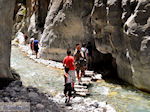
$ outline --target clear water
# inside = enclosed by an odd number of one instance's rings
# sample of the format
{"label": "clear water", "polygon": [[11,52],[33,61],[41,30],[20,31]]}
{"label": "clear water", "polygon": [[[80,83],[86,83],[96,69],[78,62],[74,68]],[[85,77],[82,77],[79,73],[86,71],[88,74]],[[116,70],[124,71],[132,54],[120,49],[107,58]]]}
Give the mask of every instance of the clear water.
{"label": "clear water", "polygon": [[[150,94],[142,92],[133,87],[128,85],[129,84],[120,83],[120,81],[108,81],[100,80],[102,81],[94,82],[93,84],[91,88],[90,87],[91,94],[90,98],[94,99],[92,100],[105,101],[114,106],[117,111],[118,112],[150,112]],[[47,67],[41,64],[39,64],[30,59],[16,47],[12,47],[11,66],[20,74],[21,78],[21,79],[26,86],[30,86],[30,85],[38,88],[44,92],[46,92],[50,93],[54,95],[58,93],[63,91],[63,72],[64,71],[53,68]]]}
{"label": "clear water", "polygon": [[118,112],[150,112],[150,94],[142,92],[143,91],[137,90],[137,89],[133,87],[128,85],[129,84],[124,84],[118,85],[120,84],[111,81],[107,82],[103,80],[95,83],[93,83],[93,87],[91,87],[91,89],[92,95],[90,97],[93,99],[98,100],[105,101],[109,104],[112,104]]}
{"label": "clear water", "polygon": [[63,90],[63,83],[64,85],[63,78],[63,71],[54,68],[46,67],[45,65],[39,64],[34,61],[33,60],[28,58],[24,53],[20,51],[20,49],[16,47],[12,47],[11,63],[11,67],[15,69],[19,74],[21,76],[21,80],[22,80],[24,85],[26,86],[30,86],[30,85],[38,88],[45,92],[50,92],[54,94],[56,94],[61,91]]}

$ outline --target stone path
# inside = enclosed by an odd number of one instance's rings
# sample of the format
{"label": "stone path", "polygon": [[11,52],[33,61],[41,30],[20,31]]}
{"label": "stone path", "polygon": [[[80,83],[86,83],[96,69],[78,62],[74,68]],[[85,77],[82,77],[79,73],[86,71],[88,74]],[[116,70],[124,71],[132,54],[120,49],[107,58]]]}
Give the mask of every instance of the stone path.
{"label": "stone path", "polygon": [[[51,74],[53,67],[55,67],[54,69],[55,71],[58,65],[59,68],[58,71],[62,71],[63,70],[59,70],[60,69],[64,69],[60,67],[63,64],[56,62],[54,62],[55,66],[51,67],[51,64],[48,64],[49,60],[35,59],[35,56],[28,54],[28,57],[26,54],[23,58],[22,56],[18,54],[19,49],[17,47],[18,51],[13,52],[15,55],[14,59],[16,57],[19,59],[14,60],[14,65],[16,64],[20,64],[22,63],[24,65],[19,66],[15,65],[20,69],[16,68],[20,71],[21,68],[24,71],[18,72],[21,74],[22,78],[28,86],[29,85],[34,85],[34,87],[36,87],[45,92],[50,93],[56,90],[51,86],[57,85],[56,86],[58,90],[60,89],[58,85],[60,84],[59,79],[55,79],[56,77],[54,74],[54,76],[53,78],[53,75],[49,77],[47,75]],[[107,111],[105,112],[116,112],[111,105],[107,104],[105,101],[101,102],[100,102],[96,100],[92,100],[92,99],[88,97],[76,96],[76,97],[71,99],[71,106],[65,106],[65,97],[63,93],[62,92],[58,92],[52,97],[48,97],[52,100],[57,103],[61,105],[62,108],[69,109],[69,111],[67,112],[102,112],[106,110],[107,108]],[[77,83],[76,88],[80,89],[78,88],[88,89],[89,86],[82,85],[78,85]],[[28,47],[24,46],[19,46],[22,47],[21,50],[24,50]],[[28,70],[29,72],[32,71],[33,73],[37,73],[33,75],[32,73],[28,74]],[[39,70],[33,71],[35,69],[39,67],[40,71]],[[53,72],[55,74],[56,73],[56,74],[58,78],[59,75],[57,75],[59,73],[55,72]],[[41,64],[45,65],[43,66],[37,63],[41,63],[42,62],[45,62]],[[83,78],[87,79],[93,76],[87,77],[89,76]],[[42,69],[44,70],[45,73],[42,73]],[[30,63],[31,61],[31,65],[26,63]],[[63,78],[62,76],[61,80],[61,82]],[[19,62],[17,61],[21,62],[21,63],[17,63]],[[28,65],[30,66],[28,69]],[[30,57],[30,59],[27,58]],[[51,81],[50,82],[50,83],[47,82]],[[24,51],[27,52],[29,51]],[[33,80],[31,79],[34,78]],[[15,62],[16,60],[17,62]],[[35,61],[36,63],[34,63]],[[37,77],[38,75],[38,79]],[[56,82],[54,81],[56,80]],[[20,56],[17,56],[18,55]],[[55,83],[57,84],[54,84]]]}
{"label": "stone path", "polygon": [[[91,85],[92,81],[101,80],[102,75],[100,74],[95,74],[94,71],[90,71],[86,70],[85,73],[84,77],[81,78],[82,82],[78,83],[77,81],[75,84],[75,86],[76,94],[80,96],[86,96],[90,95],[89,86]],[[50,60],[41,59],[41,58],[36,59],[35,55],[32,55],[31,51],[29,46],[21,45],[19,45],[19,46],[23,52],[26,52],[29,58],[39,63],[41,63],[47,66],[47,67],[51,66],[49,67],[54,67],[60,69],[64,69],[63,65],[62,63]]]}
{"label": "stone path", "polygon": [[88,89],[92,82],[92,81],[101,80],[101,74],[95,74],[94,71],[85,71],[85,73],[84,77],[81,78],[81,80],[82,82],[78,84],[77,82],[75,85],[75,89],[77,93],[77,95],[84,96],[90,95],[90,93],[89,89]]}

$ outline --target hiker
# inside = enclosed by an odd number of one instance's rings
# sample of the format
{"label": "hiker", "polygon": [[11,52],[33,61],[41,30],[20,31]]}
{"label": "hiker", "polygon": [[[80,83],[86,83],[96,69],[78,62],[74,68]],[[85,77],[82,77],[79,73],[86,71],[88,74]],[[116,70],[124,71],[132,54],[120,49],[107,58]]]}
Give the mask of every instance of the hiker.
{"label": "hiker", "polygon": [[[77,75],[78,81],[80,85],[81,79],[81,78],[84,74],[85,73],[84,62],[84,55],[82,51],[81,52],[81,48],[80,44],[76,44],[76,48],[74,54],[75,62]],[[81,70],[81,74],[80,72]]]}
{"label": "hiker", "polygon": [[88,42],[86,48],[88,49],[87,58],[87,69],[91,70],[90,69],[92,68],[92,64],[93,54],[93,48],[91,42]]}
{"label": "hiker", "polygon": [[67,55],[64,59],[63,61],[63,65],[65,68],[65,72],[66,72],[64,76],[65,80],[65,84],[64,93],[67,98],[67,94],[68,92],[68,97],[70,98],[67,99],[66,100],[66,101],[64,102],[69,103],[70,99],[71,95],[72,97],[72,91],[74,91],[75,93],[74,87],[75,79],[76,79],[75,75],[75,71],[74,58],[75,57],[71,56],[71,51],[69,50],[67,50]]}
{"label": "hiker", "polygon": [[39,42],[38,40],[34,40],[33,43],[33,48],[35,52],[36,56],[37,59],[38,57],[38,56],[39,44],[38,46]]}
{"label": "hiker", "polygon": [[24,42],[25,46],[27,43],[28,37],[25,33],[24,35],[25,44]]}
{"label": "hiker", "polygon": [[72,95],[72,90],[73,90],[72,86],[72,82],[71,75],[70,76],[68,72],[69,72],[69,69],[67,69],[67,71],[65,70],[66,73],[65,73],[64,77],[65,79],[65,83],[64,87],[65,85],[64,89],[64,93],[66,98],[65,103],[69,103],[70,101],[70,99]]}
{"label": "hiker", "polygon": [[34,38],[31,38],[29,42],[31,51],[32,51],[32,55],[33,54],[34,48],[33,49],[33,44]]}
{"label": "hiker", "polygon": [[86,44],[84,43],[82,43],[81,51],[83,52],[84,56],[83,65],[86,70],[87,68],[87,63],[88,53],[88,49],[86,48]]}

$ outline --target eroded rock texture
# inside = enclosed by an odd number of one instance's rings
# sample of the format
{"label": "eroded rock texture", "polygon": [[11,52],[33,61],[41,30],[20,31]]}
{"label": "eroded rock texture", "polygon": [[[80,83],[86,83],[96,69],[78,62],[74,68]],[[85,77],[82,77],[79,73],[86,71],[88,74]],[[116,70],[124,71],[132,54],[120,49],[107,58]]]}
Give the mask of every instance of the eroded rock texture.
{"label": "eroded rock texture", "polygon": [[44,58],[59,60],[62,60],[65,55],[65,50],[68,48],[74,48],[76,43],[81,42],[86,39],[91,38],[91,33],[89,33],[88,25],[89,19],[90,14],[93,7],[93,0],[88,0],[90,1],[86,2],[83,0],[78,0],[74,1],[68,0],[52,0],[51,2],[50,0],[49,10],[47,15],[46,20],[44,31],[42,35],[41,42],[42,47],[41,52],[41,56]]}
{"label": "eroded rock texture", "polygon": [[[87,0],[89,1],[81,0],[43,0],[41,3],[37,0],[27,0],[30,1],[35,1],[41,4],[40,7],[37,5],[31,16],[35,13],[35,22],[34,26],[37,32],[40,30],[40,42],[41,47],[40,52],[40,56],[43,58],[57,60],[61,61],[65,55],[66,48],[74,49],[76,43],[80,43],[84,42],[91,41],[93,45],[94,57],[94,62],[97,63],[97,67],[98,69],[100,64],[102,67],[101,62],[111,62],[106,65],[115,66],[115,60],[116,60],[118,76],[122,79],[132,84],[141,89],[150,91],[150,80],[149,76],[150,70],[150,49],[149,51],[150,43],[150,0]],[[112,54],[114,59],[110,60]],[[38,10],[35,9],[38,8]]]}
{"label": "eroded rock texture", "polygon": [[15,4],[15,0],[0,0],[0,78],[13,78],[10,72],[10,52],[11,54],[10,45],[12,44],[10,44],[12,33],[13,19],[13,15]]}
{"label": "eroded rock texture", "polygon": [[135,85],[137,87],[141,89],[148,90],[150,91],[150,87],[149,89],[150,84],[150,80],[149,76],[150,70],[149,71],[150,65],[149,61],[150,63],[149,47],[150,43],[149,42],[150,34],[149,30],[150,26],[149,16],[150,18],[150,9],[149,11],[150,0],[108,0],[106,8],[101,8],[106,6],[104,2],[101,3],[100,7],[95,6],[100,10],[100,11],[95,11],[96,15],[100,14],[99,13],[101,10],[102,12],[107,11],[106,15],[100,16],[99,16],[98,20],[94,21],[95,38],[96,47],[100,52],[107,53],[111,53],[116,60],[118,73],[119,77],[124,80]]}

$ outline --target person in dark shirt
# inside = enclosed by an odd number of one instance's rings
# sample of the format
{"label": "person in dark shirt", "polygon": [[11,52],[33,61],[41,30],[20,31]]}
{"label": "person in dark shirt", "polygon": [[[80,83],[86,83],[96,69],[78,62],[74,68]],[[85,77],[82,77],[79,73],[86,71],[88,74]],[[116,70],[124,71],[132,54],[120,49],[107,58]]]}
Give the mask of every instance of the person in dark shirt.
{"label": "person in dark shirt", "polygon": [[86,68],[91,69],[92,65],[93,52],[93,48],[91,42],[88,42],[86,48],[88,49],[87,58],[87,63],[88,67]]}
{"label": "person in dark shirt", "polygon": [[39,42],[38,40],[34,40],[33,43],[33,47],[36,54],[36,59],[38,56],[39,44],[38,46]]}

